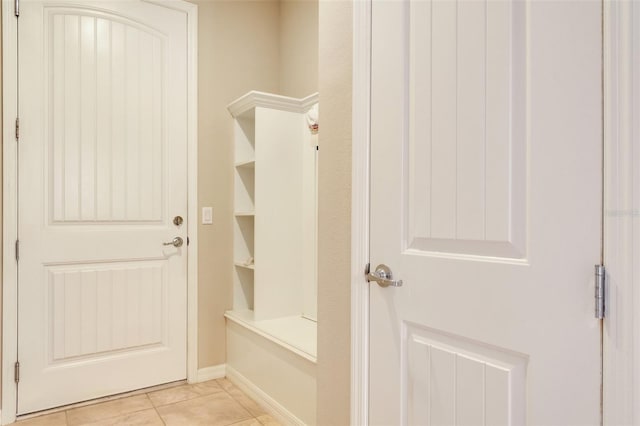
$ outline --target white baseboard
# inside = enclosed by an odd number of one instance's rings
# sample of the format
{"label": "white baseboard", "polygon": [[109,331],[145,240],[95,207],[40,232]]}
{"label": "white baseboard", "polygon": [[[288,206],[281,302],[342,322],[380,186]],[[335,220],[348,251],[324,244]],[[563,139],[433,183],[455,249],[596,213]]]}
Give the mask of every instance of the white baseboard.
{"label": "white baseboard", "polygon": [[270,414],[283,424],[287,425],[304,426],[305,423],[267,394],[236,370],[228,365],[226,368],[226,378],[230,381],[267,410]]}
{"label": "white baseboard", "polygon": [[207,381],[215,379],[224,378],[226,375],[226,364],[221,364],[219,365],[212,366],[199,369],[198,368],[196,380],[195,379],[194,383],[198,383]]}

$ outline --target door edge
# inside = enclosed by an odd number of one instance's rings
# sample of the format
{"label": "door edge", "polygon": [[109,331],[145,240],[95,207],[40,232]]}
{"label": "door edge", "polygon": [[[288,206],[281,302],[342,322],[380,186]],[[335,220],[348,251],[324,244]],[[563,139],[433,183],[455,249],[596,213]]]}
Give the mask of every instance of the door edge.
{"label": "door edge", "polygon": [[352,274],[351,287],[351,425],[368,425],[369,385],[369,285],[365,278],[364,269],[369,260],[370,160],[370,99],[371,61],[371,0],[353,2],[353,73],[352,112],[352,172],[351,263]]}
{"label": "door edge", "polygon": [[14,2],[10,0],[2,0],[2,112],[3,130],[2,136],[3,156],[3,165],[2,178],[3,182],[2,237],[3,244],[2,267],[2,391],[1,418],[3,424],[12,423],[15,419],[15,409],[17,405],[17,386],[14,380],[14,365],[17,359],[17,289],[18,267],[15,256],[18,222],[17,211],[17,143],[12,123],[18,117],[17,100],[17,20],[14,14]]}

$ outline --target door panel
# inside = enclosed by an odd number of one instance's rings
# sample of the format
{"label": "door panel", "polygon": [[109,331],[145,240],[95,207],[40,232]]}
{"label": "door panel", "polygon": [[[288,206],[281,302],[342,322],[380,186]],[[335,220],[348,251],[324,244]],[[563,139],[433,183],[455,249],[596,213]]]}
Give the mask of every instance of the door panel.
{"label": "door panel", "polygon": [[496,348],[492,348],[477,342],[446,334],[413,324],[404,324],[404,331],[402,352],[406,354],[407,364],[405,376],[407,381],[407,423],[419,425],[433,424],[490,425],[523,424],[522,412],[526,402],[526,391],[525,380],[527,357]]}
{"label": "door panel", "polygon": [[19,316],[18,345],[21,374],[18,390],[18,413],[20,414],[186,378],[186,272],[187,248],[162,245],[179,235],[186,243],[186,222],[176,227],[172,222],[173,216],[187,217],[186,138],[187,19],[183,12],[140,0],[105,2],[43,1],[22,1],[19,30],[19,88],[21,128],[19,151],[19,236],[21,247],[19,266]]}
{"label": "door panel", "polygon": [[526,209],[525,116],[525,66],[524,7],[520,2],[438,1],[404,2],[404,13],[409,16],[409,24],[400,36],[408,40],[408,54],[405,59],[402,50],[396,54],[398,62],[406,61],[409,75],[405,86],[407,110],[408,142],[405,154],[408,163],[404,198],[408,219],[407,234],[408,248],[416,250],[519,258],[523,257],[526,246],[525,213]]}
{"label": "door panel", "polygon": [[598,1],[403,1],[372,1],[371,210],[371,269],[386,263],[404,286],[382,288],[372,283],[370,298],[370,419],[372,424],[454,425],[459,424],[600,424],[600,322],[593,317],[593,265],[600,261],[601,211],[601,9]]}
{"label": "door panel", "polygon": [[49,11],[44,25],[48,37],[44,47],[50,86],[46,88],[51,121],[47,130],[51,135],[49,151],[53,156],[48,178],[51,186],[52,217],[54,222],[133,221],[159,222],[163,212],[162,169],[163,159],[162,98],[167,92],[163,85],[162,63],[166,48],[163,37],[154,30],[131,21],[120,22],[87,14],[87,9],[75,10],[66,8],[62,11]]}
{"label": "door panel", "polygon": [[167,291],[166,268],[163,261],[140,261],[136,262],[116,262],[109,264],[58,265],[45,268],[48,279],[46,300],[51,308],[47,320],[50,325],[48,342],[52,342],[46,357],[54,364],[60,365],[66,361],[99,357],[106,358],[113,355],[119,355],[124,351],[162,345],[167,335],[167,325],[170,319],[162,305]]}

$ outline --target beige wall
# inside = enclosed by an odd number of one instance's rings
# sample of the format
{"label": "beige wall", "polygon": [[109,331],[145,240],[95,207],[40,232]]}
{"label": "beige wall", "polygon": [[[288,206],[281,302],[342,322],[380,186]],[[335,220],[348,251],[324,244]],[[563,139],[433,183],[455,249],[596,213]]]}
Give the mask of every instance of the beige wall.
{"label": "beige wall", "polygon": [[213,206],[213,225],[199,225],[199,287],[198,292],[199,350],[198,363],[201,368],[225,363],[225,327],[224,312],[232,307],[233,167],[233,122],[225,106],[249,90],[277,91],[279,82],[279,3],[275,1],[226,1],[192,0],[199,5],[199,114],[198,147],[199,189],[199,213],[203,206]]}
{"label": "beige wall", "polygon": [[287,96],[301,98],[318,91],[318,0],[282,0],[280,8],[280,72],[279,79],[280,93]]}
{"label": "beige wall", "polygon": [[351,140],[352,46],[352,4],[348,1],[321,1],[319,9],[319,89],[321,110],[319,140],[320,150],[319,173],[319,235],[318,342],[317,398],[318,425],[348,425],[350,421],[350,333],[351,219]]}
{"label": "beige wall", "polygon": [[199,300],[198,307],[199,333],[199,368],[225,363],[225,327],[224,312],[232,307],[233,183],[233,122],[226,108],[229,103],[250,90],[256,90],[301,97],[317,91],[317,39],[317,0],[256,1],[236,0],[190,0],[199,5],[199,128],[198,132],[199,178],[199,213],[203,206],[213,206],[213,225],[199,225]]}

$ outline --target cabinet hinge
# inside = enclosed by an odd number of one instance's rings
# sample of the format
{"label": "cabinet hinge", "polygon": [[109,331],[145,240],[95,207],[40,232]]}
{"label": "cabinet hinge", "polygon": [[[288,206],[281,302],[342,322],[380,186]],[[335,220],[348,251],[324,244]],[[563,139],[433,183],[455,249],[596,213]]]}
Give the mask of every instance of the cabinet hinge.
{"label": "cabinet hinge", "polygon": [[20,15],[20,11],[19,7],[20,5],[19,1],[21,0],[14,0],[14,15],[17,17],[21,16]]}
{"label": "cabinet hinge", "polygon": [[605,294],[606,274],[606,270],[604,265],[595,265],[595,318],[600,319],[605,318]]}
{"label": "cabinet hinge", "polygon": [[16,262],[19,261],[19,250],[20,244],[19,240],[16,240],[15,243],[15,256]]}
{"label": "cabinet hinge", "polygon": [[14,379],[15,383],[18,383],[20,380],[20,364],[17,360],[14,365]]}
{"label": "cabinet hinge", "polygon": [[16,141],[19,141],[20,133],[20,125],[19,118],[16,118],[15,125],[15,135]]}

